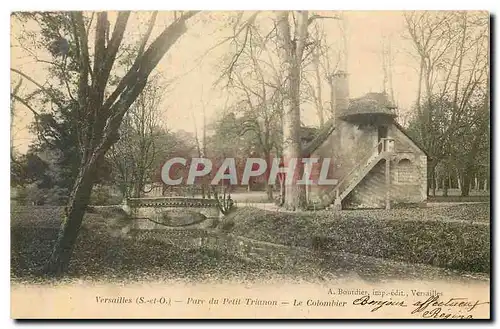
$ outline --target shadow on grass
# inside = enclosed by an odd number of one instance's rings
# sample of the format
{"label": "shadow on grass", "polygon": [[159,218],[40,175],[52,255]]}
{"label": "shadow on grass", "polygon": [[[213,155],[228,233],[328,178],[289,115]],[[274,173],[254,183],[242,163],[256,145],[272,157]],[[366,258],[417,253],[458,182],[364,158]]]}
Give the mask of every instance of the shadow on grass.
{"label": "shadow on grass", "polygon": [[[234,256],[203,248],[181,249],[174,245],[153,239],[143,239],[139,240],[113,236],[106,232],[83,228],[79,235],[67,276],[72,277],[105,279],[164,278],[195,278],[216,275],[224,276],[231,273],[247,273],[259,267],[247,261]],[[12,228],[11,239],[11,272],[13,277],[34,277],[39,276],[39,269],[49,258],[53,244],[57,236],[57,229],[49,228],[40,229],[17,226]]]}

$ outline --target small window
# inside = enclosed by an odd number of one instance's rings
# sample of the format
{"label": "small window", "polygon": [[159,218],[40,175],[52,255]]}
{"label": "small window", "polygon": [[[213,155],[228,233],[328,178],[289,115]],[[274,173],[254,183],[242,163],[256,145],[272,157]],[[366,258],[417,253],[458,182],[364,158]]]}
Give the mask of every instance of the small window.
{"label": "small window", "polygon": [[415,169],[412,163],[409,159],[403,159],[398,162],[396,169],[397,169],[397,181],[402,184],[408,184],[415,183],[416,179],[415,174]]}

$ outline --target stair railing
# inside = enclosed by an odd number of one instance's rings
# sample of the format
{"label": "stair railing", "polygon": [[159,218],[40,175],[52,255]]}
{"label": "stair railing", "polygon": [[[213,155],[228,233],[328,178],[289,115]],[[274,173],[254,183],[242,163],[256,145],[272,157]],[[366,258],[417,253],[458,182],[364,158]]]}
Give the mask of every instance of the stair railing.
{"label": "stair railing", "polygon": [[[360,161],[346,174],[342,178],[334,188],[329,192],[325,192],[328,197],[328,203],[332,203],[332,193],[335,193],[335,198],[338,198],[341,193],[341,187],[344,187],[344,184],[349,182],[352,174],[368,164],[372,158],[379,156],[379,154],[386,152],[387,146],[386,140],[394,140],[390,138],[381,138],[377,145],[371,149],[371,152],[368,152],[367,156]],[[379,150],[379,146],[382,146],[380,153]]]}

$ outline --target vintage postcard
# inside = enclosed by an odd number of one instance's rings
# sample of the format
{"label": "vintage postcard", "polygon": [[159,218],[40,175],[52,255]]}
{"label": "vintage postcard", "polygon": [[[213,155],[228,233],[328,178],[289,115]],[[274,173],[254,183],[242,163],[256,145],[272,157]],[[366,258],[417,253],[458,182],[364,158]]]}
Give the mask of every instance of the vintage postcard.
{"label": "vintage postcard", "polygon": [[15,319],[170,319],[211,318],[234,319],[490,319],[491,256],[490,207],[490,14],[484,11],[179,11],[11,12],[11,169],[11,317]]}

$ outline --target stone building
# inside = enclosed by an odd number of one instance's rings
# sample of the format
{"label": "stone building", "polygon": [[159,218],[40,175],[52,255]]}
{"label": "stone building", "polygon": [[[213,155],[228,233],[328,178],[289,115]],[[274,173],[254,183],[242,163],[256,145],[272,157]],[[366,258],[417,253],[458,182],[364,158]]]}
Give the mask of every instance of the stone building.
{"label": "stone building", "polygon": [[302,134],[303,156],[322,159],[331,158],[328,177],[338,180],[336,185],[319,185],[315,179],[319,177],[320,166],[313,166],[310,170],[313,183],[307,186],[307,198],[312,207],[334,207],[338,209],[369,208],[389,208],[398,204],[413,204],[425,202],[427,195],[427,155],[396,121],[395,107],[390,103],[385,93],[369,93],[359,98],[349,100],[348,79],[346,72],[338,72],[334,78],[334,86],[335,112],[330,120],[313,134],[308,128],[306,133]]}

